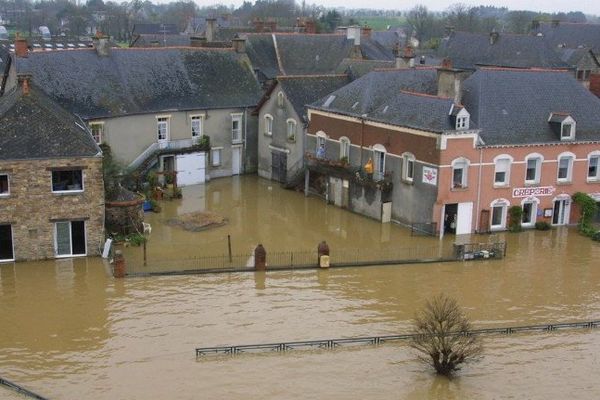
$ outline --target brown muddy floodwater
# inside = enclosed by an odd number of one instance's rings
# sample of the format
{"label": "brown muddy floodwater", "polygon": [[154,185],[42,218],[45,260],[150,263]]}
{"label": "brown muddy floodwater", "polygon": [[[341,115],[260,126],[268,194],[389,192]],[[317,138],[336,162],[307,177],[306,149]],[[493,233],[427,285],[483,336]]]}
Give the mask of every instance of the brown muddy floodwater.
{"label": "brown muddy floodwater", "polygon": [[[600,319],[600,245],[568,229],[500,235],[508,240],[508,257],[497,261],[231,274],[113,279],[101,259],[80,259],[0,265],[0,375],[52,399],[493,399],[516,398],[541,399],[591,399],[600,397],[600,329],[489,337],[484,340],[485,352],[481,362],[467,366],[452,382],[434,376],[404,344],[251,355],[195,359],[194,347],[401,333],[408,331],[414,312],[427,298],[442,291],[457,298],[478,327],[502,326]],[[244,252],[260,241],[268,248],[310,248],[324,238],[333,246],[436,245],[437,238],[413,238],[401,227],[376,223],[251,177],[213,181],[204,187],[185,188],[183,202],[165,203],[164,214],[149,215],[153,228],[149,250],[153,255],[161,241],[169,258],[188,251],[192,243],[197,251],[221,251],[224,236],[231,233],[234,246]],[[161,219],[203,208],[222,213],[231,221],[227,226],[210,231],[191,233],[159,225]],[[128,248],[128,263],[141,250]],[[1,399],[16,397],[0,388]]]}

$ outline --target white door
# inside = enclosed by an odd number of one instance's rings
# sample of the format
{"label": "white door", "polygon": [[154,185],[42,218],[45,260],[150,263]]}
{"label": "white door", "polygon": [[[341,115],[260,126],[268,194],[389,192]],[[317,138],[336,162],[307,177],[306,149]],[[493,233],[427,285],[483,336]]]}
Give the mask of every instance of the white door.
{"label": "white door", "polygon": [[458,203],[457,213],[456,234],[470,234],[471,232],[473,202],[466,202],[464,203]]}
{"label": "white door", "polygon": [[199,152],[197,153],[182,154],[176,156],[177,185],[180,186],[185,186],[205,183],[205,152]]}
{"label": "white door", "polygon": [[554,201],[553,213],[552,224],[555,225],[565,225],[569,223],[570,205],[568,199],[558,199]]}
{"label": "white door", "polygon": [[241,172],[241,152],[242,148],[240,147],[232,147],[232,175],[239,175]]}

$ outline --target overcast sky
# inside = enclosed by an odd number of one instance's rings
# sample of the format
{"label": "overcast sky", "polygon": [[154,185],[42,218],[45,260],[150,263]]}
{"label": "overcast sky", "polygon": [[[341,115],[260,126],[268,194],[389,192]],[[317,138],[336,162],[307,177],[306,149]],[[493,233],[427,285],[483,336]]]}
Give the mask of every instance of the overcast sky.
{"label": "overcast sky", "polygon": [[[482,5],[491,5],[499,7],[506,7],[512,10],[524,10],[551,12],[556,12],[581,11],[587,14],[600,15],[600,0],[580,0],[576,1],[570,0],[431,0],[423,1],[387,0],[306,0],[307,4],[315,3],[330,7],[363,8],[373,8],[407,10],[418,4],[424,4],[431,10],[442,11],[452,4],[457,3],[461,3],[475,6]],[[220,1],[208,0],[195,0],[198,5],[203,6],[213,5],[217,3],[221,3],[227,5],[233,4],[236,6],[242,5],[243,0],[224,0]],[[170,0],[162,0],[159,2],[167,2]]]}

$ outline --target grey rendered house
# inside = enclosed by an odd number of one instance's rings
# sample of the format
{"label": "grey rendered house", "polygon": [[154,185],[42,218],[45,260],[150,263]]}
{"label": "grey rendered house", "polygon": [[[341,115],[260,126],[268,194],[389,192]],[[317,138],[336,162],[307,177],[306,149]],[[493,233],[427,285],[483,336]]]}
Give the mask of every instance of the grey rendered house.
{"label": "grey rendered house", "polygon": [[92,138],[91,133],[81,120],[67,111],[29,82],[27,77],[19,76],[20,85],[9,90],[0,98],[0,262],[81,256],[99,254],[104,238],[104,189],[102,171],[102,152]]}
{"label": "grey rendered house", "polygon": [[303,169],[303,161],[305,149],[305,132],[308,121],[305,106],[349,83],[348,75],[343,74],[338,75],[318,75],[284,76],[278,77],[276,82],[266,93],[258,107],[258,174],[262,177],[284,183],[292,181],[297,173]]}
{"label": "grey rendered house", "polygon": [[[260,99],[261,92],[246,55],[230,49],[210,49],[186,47],[125,49],[107,48],[100,41],[94,49],[62,51],[28,52],[24,57],[17,57],[17,71],[30,73],[34,82],[47,94],[69,111],[75,114],[88,124],[97,143],[109,144],[116,160],[133,169],[159,163],[160,167],[177,171],[178,182],[181,186],[200,183],[213,178],[256,171],[257,161],[256,117],[249,115]],[[193,146],[201,141],[203,136],[210,137],[210,151]]]}

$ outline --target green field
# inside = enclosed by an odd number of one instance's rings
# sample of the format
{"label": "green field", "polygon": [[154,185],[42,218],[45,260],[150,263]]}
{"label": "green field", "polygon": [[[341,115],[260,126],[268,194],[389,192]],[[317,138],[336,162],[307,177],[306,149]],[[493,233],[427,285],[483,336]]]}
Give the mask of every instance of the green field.
{"label": "green field", "polygon": [[406,19],[403,17],[393,17],[363,16],[359,17],[352,17],[356,20],[362,25],[366,24],[374,30],[379,31],[387,30],[387,26],[397,26],[406,24]]}

